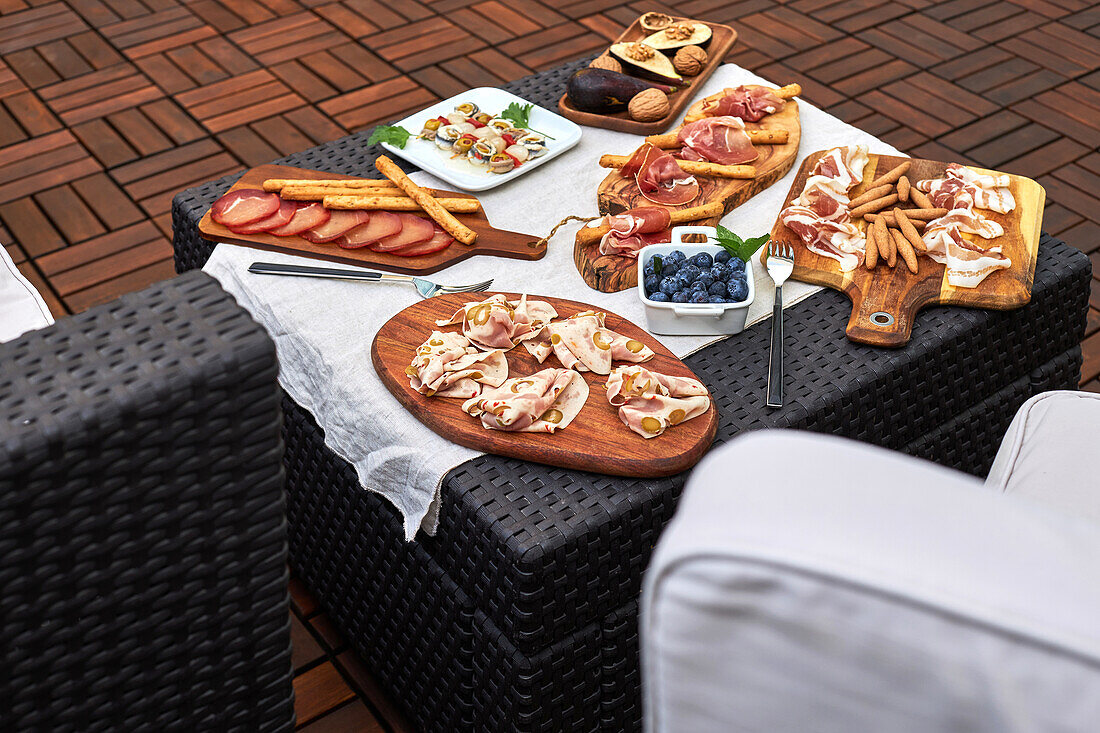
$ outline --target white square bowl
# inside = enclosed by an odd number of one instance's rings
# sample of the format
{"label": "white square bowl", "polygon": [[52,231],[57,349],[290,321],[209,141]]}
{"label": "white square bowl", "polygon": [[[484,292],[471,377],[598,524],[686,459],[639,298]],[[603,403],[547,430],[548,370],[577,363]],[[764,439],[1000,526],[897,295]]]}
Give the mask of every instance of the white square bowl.
{"label": "white square bowl", "polygon": [[404,150],[389,143],[381,143],[386,150],[460,189],[468,191],[481,191],[491,189],[527,173],[575,146],[581,138],[581,127],[553,112],[537,105],[532,108],[529,119],[530,129],[547,135],[547,154],[527,161],[506,174],[486,174],[469,173],[448,167],[442,153],[432,142],[415,138],[427,120],[453,112],[456,105],[463,102],[472,102],[482,110],[496,115],[502,112],[513,102],[523,105],[529,104],[526,100],[503,90],[491,87],[481,87],[464,92],[430,106],[397,122],[411,133]]}
{"label": "white square bowl", "polygon": [[[738,303],[700,304],[663,303],[651,300],[645,295],[643,265],[654,255],[666,255],[679,248],[689,258],[703,251],[712,255],[724,250],[720,245],[710,243],[716,239],[716,228],[703,226],[683,226],[673,228],[671,243],[649,245],[640,249],[637,263],[638,285],[637,289],[640,300],[644,304],[648,331],[655,334],[721,336],[739,333],[745,329],[749,307],[755,297],[754,280],[751,263],[745,262],[748,293],[746,299]],[[708,243],[684,243],[681,238],[686,234],[702,234],[708,237]]]}

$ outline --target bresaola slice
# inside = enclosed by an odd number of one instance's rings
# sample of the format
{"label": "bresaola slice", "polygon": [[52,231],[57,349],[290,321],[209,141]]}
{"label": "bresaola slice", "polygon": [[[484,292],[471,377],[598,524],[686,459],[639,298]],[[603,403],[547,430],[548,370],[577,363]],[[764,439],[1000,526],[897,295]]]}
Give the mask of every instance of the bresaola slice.
{"label": "bresaola slice", "polygon": [[401,221],[402,227],[397,233],[379,240],[371,247],[374,251],[383,252],[399,250],[407,246],[427,241],[434,236],[435,228],[431,221],[411,214],[402,212],[397,214]]}
{"label": "bresaola slice", "polygon": [[328,221],[330,215],[320,202],[298,203],[296,210],[291,220],[283,226],[271,229],[267,233],[277,236],[293,236],[323,224]]}
{"label": "bresaola slice", "polygon": [[286,225],[292,220],[298,208],[296,203],[292,201],[281,201],[277,210],[270,216],[242,226],[228,226],[230,230],[238,234],[252,234],[268,232]]}
{"label": "bresaola slice", "polygon": [[369,212],[358,210],[334,210],[329,212],[330,216],[326,222],[309,230],[302,232],[300,236],[315,244],[321,244],[331,242],[352,229],[361,225],[367,224],[372,217]]}
{"label": "bresaola slice", "polygon": [[384,211],[375,211],[370,216],[368,222],[355,227],[332,241],[343,249],[356,249],[369,246],[382,239],[398,233],[402,227],[402,219],[395,213]]}
{"label": "bresaola slice", "polygon": [[429,254],[442,250],[449,246],[455,240],[452,236],[440,228],[436,227],[432,238],[426,241],[404,247],[398,250],[390,251],[389,254],[404,257],[408,257],[419,256]]}
{"label": "bresaola slice", "polygon": [[217,223],[230,227],[240,227],[270,217],[279,209],[281,201],[278,195],[258,189],[249,189],[245,188],[228,192],[217,200],[211,208],[211,218]]}

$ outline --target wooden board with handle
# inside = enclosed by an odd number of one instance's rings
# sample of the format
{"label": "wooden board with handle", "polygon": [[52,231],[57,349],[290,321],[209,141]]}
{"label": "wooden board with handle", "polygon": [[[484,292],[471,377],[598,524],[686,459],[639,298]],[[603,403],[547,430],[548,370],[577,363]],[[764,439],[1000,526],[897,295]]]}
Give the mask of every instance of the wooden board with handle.
{"label": "wooden board with handle", "polygon": [[[975,288],[952,287],[946,280],[946,267],[925,256],[918,256],[918,273],[911,273],[901,261],[892,270],[881,261],[873,271],[861,265],[848,273],[841,272],[838,261],[809,251],[797,235],[777,219],[771,234],[772,242],[790,244],[795,253],[792,279],[833,288],[848,294],[854,307],[845,332],[852,341],[885,347],[901,347],[909,341],[916,312],[928,305],[958,305],[1003,310],[1021,307],[1030,301],[1046,190],[1032,179],[1007,173],[1016,207],[1005,215],[984,209],[975,209],[983,216],[1002,225],[1006,234],[990,241],[967,233],[963,237],[985,246],[999,245],[1012,264],[1009,268],[993,272]],[[911,167],[906,176],[913,182],[942,176],[948,164],[928,160],[872,154],[861,183],[848,193],[853,200],[865,190],[869,182],[910,159]],[[801,194],[810,171],[825,151],[818,151],[806,157],[784,202],[784,208]],[[995,171],[973,168],[977,173],[1000,175]],[[857,217],[855,224],[865,230],[866,222]],[[766,262],[767,250],[762,250],[761,259]]]}
{"label": "wooden board with handle", "polygon": [[[244,245],[260,249],[310,257],[323,260],[361,266],[373,266],[393,272],[411,274],[431,274],[477,254],[527,260],[541,259],[546,254],[546,246],[537,244],[540,237],[492,228],[482,208],[475,213],[455,215],[458,220],[478,233],[477,241],[471,247],[456,241],[444,249],[430,254],[412,257],[403,257],[383,252],[375,252],[366,248],[344,249],[334,244],[314,244],[298,236],[280,237],[265,233],[245,235],[236,233],[213,221],[209,211],[200,219],[199,230],[206,239]],[[271,164],[251,168],[231,187],[230,191],[242,188],[262,188],[266,179],[301,179],[316,180],[355,179],[351,176]],[[472,194],[435,190],[436,197],[476,199]],[[411,212],[426,217],[424,212]]]}
{"label": "wooden board with handle", "polygon": [[[380,328],[371,347],[372,362],[383,383],[412,414],[433,431],[458,444],[489,453],[562,467],[622,476],[651,477],[672,475],[690,468],[706,453],[715,437],[718,419],[713,399],[707,413],[672,427],[656,438],[645,439],[630,430],[617,416],[617,409],[608,403],[604,386],[607,377],[589,372],[581,373],[590,386],[590,394],[583,409],[569,426],[555,434],[517,433],[484,429],[480,420],[463,412],[461,399],[426,397],[412,389],[405,371],[411,362],[416,348],[428,338],[437,319],[447,319],[467,302],[484,300],[493,293],[444,294],[418,302],[395,315]],[[647,344],[656,354],[642,365],[649,370],[676,376],[696,378],[693,372],[642,328],[616,314],[591,305],[563,299],[529,294],[528,299],[548,301],[562,319],[590,309],[606,313],[606,327]],[[549,367],[562,367],[553,354],[540,366],[521,344],[507,352],[510,377],[530,374]],[[438,330],[461,332],[459,326],[448,326]],[[511,301],[520,298],[519,294],[506,294]]]}
{"label": "wooden board with handle", "polygon": [[[755,144],[758,158],[750,163],[757,171],[753,179],[727,179],[702,176],[696,177],[700,185],[700,196],[686,205],[666,207],[675,211],[713,202],[722,202],[723,214],[693,222],[698,225],[714,226],[727,213],[775,183],[791,169],[798,152],[801,132],[797,101],[789,98],[780,110],[754,123],[746,123],[747,130],[775,130],[788,132],[788,142],[779,145]],[[600,255],[597,243],[584,243],[578,239],[574,244],[574,262],[582,277],[589,286],[603,292],[616,292],[637,286],[636,260],[619,255]],[[618,170],[611,170],[597,189],[599,211],[603,214],[616,214],[636,207],[658,206],[643,197],[634,179],[622,176]],[[689,109],[689,114],[701,114],[703,99]],[[757,236],[755,232],[738,232],[745,236]]]}
{"label": "wooden board with handle", "polygon": [[[696,95],[701,86],[723,62],[726,56],[737,40],[737,31],[726,25],[674,16],[674,22],[689,21],[709,25],[713,36],[704,48],[707,54],[707,63],[699,74],[692,77],[684,77],[685,85],[668,95],[670,110],[667,115],[656,121],[644,122],[632,119],[627,110],[603,113],[583,111],[574,106],[565,93],[557,104],[560,114],[578,124],[643,135],[657,134],[664,131],[673,123]],[[640,41],[652,33],[641,27],[639,17],[613,43]],[[624,64],[624,73],[642,78],[639,74],[632,73],[630,67]],[[668,54],[671,59],[675,51]]]}

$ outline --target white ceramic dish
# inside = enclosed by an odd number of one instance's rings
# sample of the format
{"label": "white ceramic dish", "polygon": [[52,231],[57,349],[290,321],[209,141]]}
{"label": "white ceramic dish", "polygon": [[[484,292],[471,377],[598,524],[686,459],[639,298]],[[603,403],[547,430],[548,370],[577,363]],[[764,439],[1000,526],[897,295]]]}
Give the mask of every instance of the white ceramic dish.
{"label": "white ceramic dish", "polygon": [[[648,245],[640,250],[637,263],[638,273],[638,295],[645,308],[647,328],[650,333],[668,335],[699,335],[720,336],[740,333],[745,327],[749,307],[755,296],[753,272],[750,263],[746,263],[747,296],[744,301],[736,303],[708,304],[668,303],[652,301],[645,294],[642,284],[644,280],[643,267],[652,255],[666,255],[679,248],[689,258],[703,251],[712,255],[724,250],[720,245],[709,243],[715,239],[716,231],[715,227],[697,226],[682,226],[671,229],[671,243]],[[702,234],[708,236],[708,243],[684,243],[682,239],[684,234]]]}
{"label": "white ceramic dish", "polygon": [[427,120],[453,112],[456,105],[463,102],[473,102],[482,110],[495,115],[501,113],[513,102],[525,105],[527,101],[501,89],[489,87],[474,88],[438,103],[396,122],[412,133],[403,150],[388,143],[381,143],[385,149],[439,178],[463,190],[470,191],[481,191],[493,188],[525,174],[574,147],[581,138],[581,127],[557,114],[537,105],[532,108],[529,119],[531,129],[547,135],[547,154],[528,160],[508,173],[498,174],[487,172],[467,171],[451,165],[443,152],[430,141],[415,138]]}

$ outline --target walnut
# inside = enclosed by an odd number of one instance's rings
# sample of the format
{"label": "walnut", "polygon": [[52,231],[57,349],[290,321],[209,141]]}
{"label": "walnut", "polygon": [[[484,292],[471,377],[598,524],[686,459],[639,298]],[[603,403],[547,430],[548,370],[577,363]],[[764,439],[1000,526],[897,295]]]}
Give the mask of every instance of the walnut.
{"label": "walnut", "polygon": [[694,45],[689,45],[683,47],[676,52],[673,61],[674,68],[681,74],[688,76],[693,76],[701,73],[707,62],[708,58],[707,53],[701,47]]}
{"label": "walnut", "polygon": [[684,40],[690,38],[694,32],[694,24],[690,23],[680,22],[672,25],[665,29],[664,33],[667,38],[671,40]]}
{"label": "walnut", "polygon": [[640,17],[640,24],[642,28],[648,31],[658,31],[671,25],[673,21],[672,17],[666,14],[657,12],[648,12]]}
{"label": "walnut", "polygon": [[636,61],[646,61],[654,56],[655,51],[652,47],[640,42],[627,43],[624,52],[626,56]]}
{"label": "walnut", "polygon": [[632,97],[628,105],[629,114],[635,121],[648,122],[659,120],[667,116],[670,112],[670,105],[667,95],[659,89],[652,88],[643,91]]}
{"label": "walnut", "polygon": [[623,69],[622,64],[617,60],[606,53],[604,53],[593,60],[589,65],[590,68],[595,68],[607,70],[615,72],[622,73]]}

